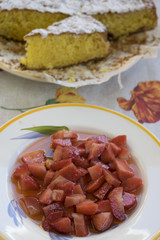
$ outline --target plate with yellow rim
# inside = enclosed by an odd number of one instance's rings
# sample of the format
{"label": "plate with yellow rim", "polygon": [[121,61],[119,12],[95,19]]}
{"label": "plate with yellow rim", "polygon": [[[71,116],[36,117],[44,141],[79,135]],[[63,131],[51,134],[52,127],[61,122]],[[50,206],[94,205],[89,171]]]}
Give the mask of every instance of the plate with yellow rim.
{"label": "plate with yellow rim", "polygon": [[160,193],[158,187],[160,180],[160,142],[156,137],[140,124],[128,117],[112,110],[96,106],[83,104],[58,104],[56,105],[50,105],[30,110],[12,119],[0,128],[0,174],[1,178],[0,185],[0,194],[1,198],[0,211],[0,239],[17,240],[28,240],[29,238],[37,240],[51,240],[82,239],[72,236],[66,236],[58,234],[50,233],[44,231],[30,219],[26,215],[20,207],[18,202],[15,201],[11,182],[11,171],[16,160],[20,153],[28,146],[36,140],[30,134],[30,130],[26,130],[25,138],[23,129],[38,126],[66,126],[70,129],[76,131],[98,134],[105,134],[110,137],[124,134],[127,135],[128,145],[134,157],[142,175],[144,186],[140,201],[132,215],[117,227],[102,233],[90,235],[82,238],[86,240],[93,240],[97,239],[104,240],[106,239],[111,240],[115,239],[118,240],[159,240],[159,222],[160,210],[159,203]]}

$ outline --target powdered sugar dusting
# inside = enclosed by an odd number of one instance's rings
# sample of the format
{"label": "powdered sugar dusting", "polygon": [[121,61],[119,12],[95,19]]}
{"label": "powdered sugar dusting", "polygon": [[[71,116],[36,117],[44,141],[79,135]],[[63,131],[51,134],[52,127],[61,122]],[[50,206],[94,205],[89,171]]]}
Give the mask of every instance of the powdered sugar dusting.
{"label": "powdered sugar dusting", "polygon": [[21,9],[26,9],[35,10],[41,12],[49,12],[53,13],[58,12],[71,15],[75,14],[79,12],[91,15],[94,14],[101,13],[113,12],[122,13],[130,11],[142,10],[141,9],[153,7],[154,4],[153,4],[152,0],[0,0],[0,9],[3,10]]}
{"label": "powdered sugar dusting", "polygon": [[80,8],[81,4],[81,0],[39,0],[0,0],[0,7],[1,11],[4,10],[20,9],[21,11],[22,9],[35,10],[41,12],[49,12],[54,13],[58,12],[66,14],[72,15],[78,12]]}
{"label": "powdered sugar dusting", "polygon": [[48,36],[48,34],[52,34],[57,35],[64,33],[85,34],[84,33],[90,34],[94,32],[106,32],[106,27],[101,23],[93,18],[93,17],[79,14],[65,19],[61,21],[57,22],[50,26],[46,29],[36,29],[34,30],[25,37],[30,36],[37,34],[42,34],[40,35],[44,38]]}
{"label": "powdered sugar dusting", "polygon": [[85,0],[83,5],[81,9],[81,12],[86,14],[93,15],[99,13],[101,14],[110,12],[115,13],[115,12],[120,13],[131,12],[153,7],[154,5],[152,1],[153,0],[97,0]]}

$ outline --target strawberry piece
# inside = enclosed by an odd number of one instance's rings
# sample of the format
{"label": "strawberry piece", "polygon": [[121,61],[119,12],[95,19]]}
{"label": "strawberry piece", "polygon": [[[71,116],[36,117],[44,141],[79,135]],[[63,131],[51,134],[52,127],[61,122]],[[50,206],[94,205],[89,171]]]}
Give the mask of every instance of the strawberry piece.
{"label": "strawberry piece", "polygon": [[50,225],[53,227],[51,228],[57,232],[67,234],[71,233],[72,230],[71,221],[68,217],[63,217],[61,218],[60,218],[56,220],[55,221],[50,223]]}
{"label": "strawberry piece", "polygon": [[55,162],[51,165],[51,169],[54,171],[55,171],[59,170],[68,165],[71,163],[72,163],[72,159],[70,157],[69,159],[61,160]]}
{"label": "strawberry piece", "polygon": [[94,226],[97,231],[102,231],[100,232],[107,230],[111,225],[113,220],[113,216],[111,212],[101,212],[103,213],[99,213],[93,216],[92,217],[92,221]]}
{"label": "strawberry piece", "polygon": [[91,140],[92,139],[88,139],[85,143],[85,148],[86,154],[89,154],[90,150],[91,152],[92,145],[93,143],[97,143],[97,139]]}
{"label": "strawberry piece", "polygon": [[130,150],[126,148],[121,148],[121,150],[119,154],[118,153],[118,158],[124,160],[125,160],[129,159],[130,155]]}
{"label": "strawberry piece", "polygon": [[59,174],[69,180],[75,182],[81,177],[81,174],[77,167],[72,163],[63,168],[59,171]]}
{"label": "strawberry piece", "polygon": [[48,189],[44,190],[41,194],[39,198],[40,202],[46,204],[50,204],[52,201],[52,191],[49,187]]}
{"label": "strawberry piece", "polygon": [[54,212],[58,210],[63,210],[64,207],[63,207],[62,203],[53,203],[44,207],[43,208],[44,215],[47,216],[52,212]]}
{"label": "strawberry piece", "polygon": [[61,130],[57,132],[52,135],[52,139],[67,139],[67,138],[71,139],[75,139],[79,136],[78,135],[76,132],[65,130],[63,130],[65,129]]}
{"label": "strawberry piece", "polygon": [[47,216],[42,224],[43,229],[46,231],[52,231],[53,229],[52,225],[51,224],[56,220],[62,217],[63,215],[63,211],[59,210],[55,211],[53,211]]}
{"label": "strawberry piece", "polygon": [[102,164],[100,164],[102,163],[98,164],[89,168],[88,167],[88,171],[92,180],[95,180],[102,176]]}
{"label": "strawberry piece", "polygon": [[111,185],[110,184],[106,182],[107,183],[104,183],[96,192],[95,191],[93,195],[97,198],[101,200],[104,198],[107,193],[111,188]]}
{"label": "strawberry piece", "polygon": [[83,157],[76,157],[76,159],[75,157],[73,161],[75,165],[81,167],[85,169],[89,167],[90,165],[89,160]]}
{"label": "strawberry piece", "polygon": [[103,172],[105,179],[108,183],[108,184],[112,185],[116,187],[120,185],[122,183],[107,169],[103,169]]}
{"label": "strawberry piece", "polygon": [[[90,165],[88,166],[92,166],[90,167],[97,165],[97,164],[101,164],[102,166],[102,162],[98,159],[93,159],[90,161]],[[106,166],[107,166],[107,165],[106,164]]]}
{"label": "strawberry piece", "polygon": [[57,184],[69,182],[69,180],[65,178],[64,177],[59,175],[60,176],[55,177],[54,175],[54,178],[50,184],[49,184],[47,188],[54,189],[55,187],[56,185],[57,187]]}
{"label": "strawberry piece", "polygon": [[[81,148],[85,149],[85,145],[86,141],[84,140],[78,140],[72,143],[74,144],[71,144],[75,147],[80,148],[83,149]],[[85,154],[85,151],[84,152]]]}
{"label": "strawberry piece", "polygon": [[95,159],[99,157],[103,152],[105,148],[105,144],[103,143],[92,143],[89,153],[88,160]]}
{"label": "strawberry piece", "polygon": [[54,139],[52,143],[51,144],[51,148],[54,148],[54,150],[57,146],[58,145],[63,147],[68,146],[72,146],[71,140],[69,139]]}
{"label": "strawberry piece", "polygon": [[74,183],[70,182],[68,182],[62,183],[60,182],[55,185],[55,189],[59,189],[63,190],[65,195],[71,195],[73,192],[74,187]]}
{"label": "strawberry piece", "polygon": [[66,196],[64,205],[66,206],[64,207],[70,207],[78,204],[82,202],[86,199],[86,196],[82,194],[73,194],[70,196]]}
{"label": "strawberry piece", "polygon": [[86,192],[90,193],[95,191],[103,184],[105,180],[104,176],[101,176],[101,177],[97,179],[90,182],[89,183],[86,188]]}
{"label": "strawberry piece", "polygon": [[[116,173],[116,166],[114,162],[114,161],[110,162],[109,161],[108,166],[109,168],[107,169],[113,173],[112,171],[115,171]],[[118,173],[116,177],[118,178]]]}
{"label": "strawberry piece", "polygon": [[20,182],[21,190],[24,191],[35,191],[40,189],[40,187],[36,180],[30,176],[26,175],[22,176],[21,175]]}
{"label": "strawberry piece", "polygon": [[63,147],[62,147],[58,145],[54,151],[53,156],[53,160],[55,161],[59,161],[63,159]]}
{"label": "strawberry piece", "polygon": [[124,181],[123,182],[122,184],[124,188],[124,191],[130,192],[135,191],[143,186],[142,179],[140,178],[133,177],[129,178]]}
{"label": "strawberry piece", "polygon": [[134,206],[136,202],[136,196],[133,194],[129,194],[131,193],[124,192],[123,199],[124,208],[127,209],[128,209]]}
{"label": "strawberry piece", "polygon": [[81,184],[78,184],[74,186],[73,193],[76,194],[84,194],[82,189],[80,185]]}
{"label": "strawberry piece", "polygon": [[116,219],[120,220],[121,221],[125,220],[126,217],[125,216],[124,206],[123,203],[123,199],[122,195],[123,191],[123,187],[119,187],[115,188],[110,192],[108,196],[112,210],[112,212]]}
{"label": "strawberry piece", "polygon": [[116,137],[111,139],[110,142],[114,143],[115,144],[121,148],[124,147],[126,147],[127,143],[127,136],[125,135],[120,135]]}
{"label": "strawberry piece", "polygon": [[111,205],[110,207],[110,202],[107,198],[107,200],[101,200],[95,203],[98,205],[97,213],[104,212],[112,212]]}
{"label": "strawberry piece", "polygon": [[76,205],[76,212],[79,213],[86,215],[92,215],[96,213],[98,208],[98,205],[92,201],[90,200],[86,200]]}
{"label": "strawberry piece", "polygon": [[79,158],[80,160],[81,153],[83,156],[84,150],[85,149],[81,149],[71,146],[69,147],[64,147],[63,150],[62,158],[65,159],[72,158],[72,160],[73,162],[78,160]]}
{"label": "strawberry piece", "polygon": [[51,166],[54,162],[52,159],[48,158],[47,158],[45,162],[46,169],[49,170]]}
{"label": "strawberry piece", "polygon": [[48,186],[51,182],[55,174],[56,173],[51,170],[48,170],[46,173],[45,177],[44,178],[43,186]]}
{"label": "strawberry piece", "polygon": [[103,152],[101,156],[101,161],[104,163],[108,163],[114,160],[115,156],[115,154],[112,147],[111,148],[111,144],[107,143],[109,144],[106,144],[105,150]]}
{"label": "strawberry piece", "polygon": [[82,177],[81,176],[78,182],[80,185],[83,191],[85,189],[88,184],[90,180],[90,176],[88,174],[86,175]]}
{"label": "strawberry piece", "polygon": [[38,199],[39,198],[34,197],[27,196],[23,197],[20,200],[20,204],[26,213],[33,217],[36,216],[41,215],[42,213],[42,208],[40,203]]}
{"label": "strawberry piece", "polygon": [[62,202],[64,199],[65,195],[63,190],[58,189],[54,189],[52,192],[52,199],[53,201]]}
{"label": "strawberry piece", "polygon": [[80,173],[81,178],[82,177],[85,176],[88,172],[89,171],[81,167],[77,167]]}
{"label": "strawberry piece", "polygon": [[19,165],[14,171],[12,175],[13,178],[15,179],[19,179],[24,175],[29,175],[30,173],[28,167],[28,165],[26,164],[21,164],[23,165]]}
{"label": "strawberry piece", "polygon": [[34,152],[24,154],[20,159],[25,163],[28,164],[39,162],[43,162],[45,159],[45,154],[44,156],[45,152],[43,150],[39,150]]}
{"label": "strawberry piece", "polygon": [[65,217],[70,217],[68,218],[73,219],[74,207],[75,206],[71,206],[71,207],[64,208],[63,215]]}
{"label": "strawberry piece", "polygon": [[45,177],[46,172],[46,168],[44,162],[36,163],[38,162],[34,163],[28,164],[28,168],[32,175],[37,178],[42,179]]}
{"label": "strawberry piece", "polygon": [[74,221],[75,233],[77,237],[83,237],[88,235],[88,230],[85,222],[84,215],[75,213],[72,214]]}
{"label": "strawberry piece", "polygon": [[130,167],[129,166],[126,160],[123,160],[116,158],[114,161],[118,175],[120,180],[124,180],[126,179],[134,176],[134,172],[132,168]]}
{"label": "strawberry piece", "polygon": [[95,140],[99,143],[107,143],[108,142],[108,138],[104,135],[99,135],[101,136],[94,136],[88,139],[93,140]]}
{"label": "strawberry piece", "polygon": [[115,156],[116,156],[121,152],[121,148],[115,144],[111,142],[108,144],[110,145]]}

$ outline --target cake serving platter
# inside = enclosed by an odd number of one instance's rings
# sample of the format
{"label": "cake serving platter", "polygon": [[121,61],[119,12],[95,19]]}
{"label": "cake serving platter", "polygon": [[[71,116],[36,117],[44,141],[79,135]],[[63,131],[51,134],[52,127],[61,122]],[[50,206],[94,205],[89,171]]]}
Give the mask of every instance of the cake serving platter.
{"label": "cake serving platter", "polygon": [[24,43],[15,42],[0,37],[0,68],[13,74],[18,76],[32,80],[38,81],[58,84],[64,86],[77,88],[78,87],[93,84],[99,84],[108,81],[112,77],[121,73],[125,71],[131,67],[141,59],[146,58],[152,58],[157,57],[158,51],[158,47],[160,43],[160,22],[155,29],[144,33],[140,33],[132,35],[126,38],[122,38],[117,41],[111,43],[111,51],[109,56],[103,60],[91,61],[85,64],[81,64],[69,67],[57,69],[45,70],[27,70],[22,67],[19,62],[20,58],[25,56],[25,47]]}

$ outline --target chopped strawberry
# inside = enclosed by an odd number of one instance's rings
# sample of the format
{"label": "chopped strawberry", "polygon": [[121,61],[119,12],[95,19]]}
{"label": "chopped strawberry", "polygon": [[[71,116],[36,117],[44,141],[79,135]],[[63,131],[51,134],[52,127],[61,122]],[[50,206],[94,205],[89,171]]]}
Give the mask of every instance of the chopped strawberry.
{"label": "chopped strawberry", "polygon": [[86,200],[82,202],[77,205],[76,204],[76,209],[77,213],[80,213],[86,215],[92,215],[96,213],[98,208],[98,205],[92,201],[90,200]]}
{"label": "chopped strawberry", "polygon": [[[47,188],[54,189],[56,185],[57,186],[58,185],[56,184],[69,182],[69,180],[60,175],[56,177],[54,175],[54,178],[50,184],[49,184]],[[55,174],[56,176],[56,173]]]}
{"label": "chopped strawberry", "polygon": [[101,200],[102,200],[110,189],[111,189],[111,185],[109,183],[105,182],[96,192],[95,191],[93,195],[97,198]]}
{"label": "chopped strawberry", "polygon": [[94,226],[97,231],[104,231],[108,229],[111,225],[113,220],[113,216],[111,212],[102,212],[97,214],[93,216],[92,217],[92,221]]}
{"label": "chopped strawberry", "polygon": [[34,163],[28,164],[28,168],[32,175],[37,178],[42,179],[44,179],[46,172],[46,168],[44,162],[36,163],[38,162]]}
{"label": "chopped strawberry", "polygon": [[68,165],[71,163],[72,163],[72,159],[70,158],[68,159],[56,161],[51,165],[51,169],[55,171],[59,170]]}
{"label": "chopped strawberry", "polygon": [[86,188],[86,192],[90,193],[95,191],[104,183],[105,179],[103,175],[101,177],[97,179],[90,182],[89,183]]}
{"label": "chopped strawberry", "polygon": [[106,144],[105,148],[102,154],[101,155],[101,161],[104,163],[108,163],[112,161],[115,157],[115,154],[112,147],[111,148],[111,144],[107,143],[109,144]]}
{"label": "chopped strawberry", "polygon": [[51,225],[55,220],[60,219],[63,215],[63,211],[59,210],[55,211],[52,211],[45,219],[42,225],[44,230],[47,231],[52,231],[53,229],[52,225]]}
{"label": "chopped strawberry", "polygon": [[[85,149],[85,142],[87,141],[83,140],[78,140],[75,142],[73,142],[73,146],[78,147],[76,148],[81,148]],[[85,152],[84,151],[84,153],[85,153]]]}
{"label": "chopped strawberry", "polygon": [[62,147],[58,145],[54,151],[53,156],[53,160],[55,161],[59,161],[63,159],[63,147]]}
{"label": "chopped strawberry", "polygon": [[64,203],[65,207],[70,207],[78,204],[82,202],[86,199],[86,196],[82,194],[73,194],[69,196],[66,196],[65,201]]}
{"label": "chopped strawberry", "polygon": [[132,178],[129,178],[124,181],[123,182],[122,184],[124,188],[124,191],[130,192],[135,191],[143,186],[142,179],[140,178],[134,177],[130,177]]}
{"label": "chopped strawberry", "polygon": [[80,159],[82,153],[83,156],[84,150],[85,149],[80,149],[73,146],[67,147],[68,146],[64,147],[63,148],[62,158],[65,159],[72,158],[72,160],[73,162],[79,159]]}
{"label": "chopped strawberry", "polygon": [[62,202],[64,200],[65,196],[64,191],[59,189],[54,189],[52,192],[52,200],[58,202]]}
{"label": "chopped strawberry", "polygon": [[52,201],[52,190],[49,188],[48,188],[42,192],[39,198],[40,202],[46,204],[50,204]]}
{"label": "chopped strawberry", "polygon": [[[102,165],[102,163],[98,158],[96,159],[92,159],[90,162],[89,160],[90,164],[89,165],[90,167],[100,164]],[[106,166],[107,166],[107,165],[106,164]]]}
{"label": "chopped strawberry", "polygon": [[133,194],[129,194],[131,193],[124,192],[123,199],[124,208],[127,209],[131,208],[131,207],[135,206],[136,200],[136,196]]}
{"label": "chopped strawberry", "polygon": [[93,166],[89,168],[88,167],[88,171],[90,175],[92,180],[95,180],[102,176],[102,164],[100,163],[98,164]]}
{"label": "chopped strawberry", "polygon": [[107,143],[108,142],[108,138],[104,135],[100,135],[98,136],[94,136],[88,139],[93,140],[95,140],[99,143]]}
{"label": "chopped strawberry", "polygon": [[52,229],[60,233],[64,233],[66,234],[71,233],[72,229],[71,220],[67,217],[63,217],[61,218],[60,218],[56,220],[55,221],[50,223],[50,224],[52,227]]}
{"label": "chopped strawberry", "polygon": [[83,157],[77,156],[79,157],[74,158],[73,162],[74,162],[75,165],[86,169],[87,168],[90,166],[89,160]]}
{"label": "chopped strawberry", "polygon": [[65,130],[64,129],[62,130],[57,132],[52,135],[52,139],[67,139],[67,138],[71,139],[75,139],[79,136],[78,135],[76,132]]}
{"label": "chopped strawberry", "polygon": [[51,170],[48,170],[46,173],[45,177],[44,178],[43,186],[48,186],[51,182],[55,174],[56,173]]}
{"label": "chopped strawberry", "polygon": [[63,182],[65,183],[60,182],[55,185],[55,189],[59,189],[63,190],[65,195],[71,195],[73,192],[74,187],[74,183],[70,182]]}
{"label": "chopped strawberry", "polygon": [[95,203],[98,205],[97,213],[104,212],[112,212],[111,205],[110,206],[110,202],[107,198],[107,200],[101,200]]}
{"label": "chopped strawberry", "polygon": [[[108,167],[110,167],[107,169],[113,173],[112,171],[115,171],[116,173],[116,166],[114,162],[115,161],[112,161],[108,163]],[[118,173],[116,177],[118,178]]]}
{"label": "chopped strawberry", "polygon": [[52,212],[54,212],[58,210],[63,210],[64,207],[63,207],[62,203],[53,203],[44,207],[43,208],[44,215],[47,216]]}
{"label": "chopped strawberry", "polygon": [[130,155],[130,150],[126,148],[121,148],[121,150],[119,154],[118,153],[118,158],[124,160],[128,160]]}
{"label": "chopped strawberry", "polygon": [[80,185],[83,191],[85,189],[88,184],[91,180],[89,175],[88,174],[86,175],[82,177],[81,176],[78,182]]}
{"label": "chopped strawberry", "polygon": [[50,169],[51,165],[54,163],[53,159],[47,158],[45,162],[45,165],[47,170]]}
{"label": "chopped strawberry", "polygon": [[81,184],[78,184],[74,186],[73,193],[76,194],[84,194],[82,189],[80,185]]}
{"label": "chopped strawberry", "polygon": [[92,143],[89,153],[88,160],[95,159],[99,157],[103,152],[105,148],[105,144],[103,143]]}
{"label": "chopped strawberry", "polygon": [[77,167],[72,163],[63,168],[59,171],[60,175],[71,181],[76,182],[81,176],[81,174]]}
{"label": "chopped strawberry", "polygon": [[73,215],[72,215],[74,212],[74,206],[72,206],[70,207],[64,208],[63,215],[65,217],[69,217],[71,220],[73,217]]}
{"label": "chopped strawberry", "polygon": [[107,169],[103,169],[103,173],[106,181],[111,185],[115,186],[116,187],[120,185],[122,183]]}
{"label": "chopped strawberry", "polygon": [[72,146],[71,140],[69,139],[54,139],[52,143],[51,142],[51,147],[55,149],[57,146],[58,145],[63,147],[68,146]]}
{"label": "chopped strawberry", "polygon": [[120,135],[116,137],[111,139],[110,142],[114,143],[115,144],[121,148],[124,147],[126,147],[127,143],[127,136],[125,135]]}
{"label": "chopped strawberry", "polygon": [[20,182],[21,190],[24,191],[34,191],[39,190],[40,186],[39,185],[35,179],[28,175],[25,175],[20,178]]}
{"label": "chopped strawberry", "polygon": [[113,216],[114,214],[115,218],[121,221],[125,220],[126,216],[125,218],[125,213],[124,209],[123,200],[122,193],[123,195],[123,187],[119,187],[115,188],[110,192],[108,196],[112,210]]}
{"label": "chopped strawberry", "polygon": [[124,180],[126,179],[134,176],[134,172],[132,168],[130,167],[129,166],[126,160],[123,160],[116,158],[114,161],[118,175],[120,180]]}
{"label": "chopped strawberry", "polygon": [[23,154],[25,155],[21,156],[20,160],[21,159],[24,163],[29,164],[37,162],[43,162],[45,159],[45,154],[44,156],[45,152],[43,150],[39,150],[34,152]]}
{"label": "chopped strawberry", "polygon": [[26,164],[21,164],[23,165],[19,165],[14,171],[12,175],[13,178],[16,179],[20,179],[21,177],[25,175],[29,175],[30,173],[28,167],[28,165]]}
{"label": "chopped strawberry", "polygon": [[25,211],[27,213],[31,216],[33,216],[31,217],[37,216],[42,214],[42,207],[40,203],[38,198],[34,197],[26,196],[24,198],[23,196],[20,200],[20,204]]}
{"label": "chopped strawberry", "polygon": [[89,171],[81,167],[77,167],[80,173],[81,177],[86,175],[88,172]]}
{"label": "chopped strawberry", "polygon": [[75,213],[72,214],[74,221],[75,233],[77,237],[83,237],[88,235],[88,230],[85,222],[84,215]]}
{"label": "chopped strawberry", "polygon": [[88,139],[85,143],[85,148],[86,154],[89,154],[90,150],[91,152],[92,145],[93,143],[97,143],[97,139],[91,140],[92,139]]}
{"label": "chopped strawberry", "polygon": [[121,151],[121,147],[118,146],[112,142],[109,143],[115,156],[117,156]]}

